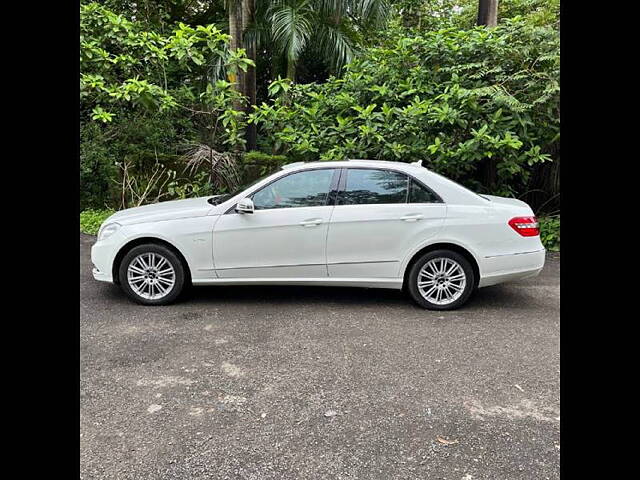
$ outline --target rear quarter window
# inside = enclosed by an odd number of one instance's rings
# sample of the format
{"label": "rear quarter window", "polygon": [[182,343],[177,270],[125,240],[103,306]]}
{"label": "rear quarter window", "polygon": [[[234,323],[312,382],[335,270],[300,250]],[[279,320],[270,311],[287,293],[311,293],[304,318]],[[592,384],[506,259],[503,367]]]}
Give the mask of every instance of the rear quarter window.
{"label": "rear quarter window", "polygon": [[439,196],[429,189],[414,179],[412,177],[410,181],[408,203],[443,203]]}

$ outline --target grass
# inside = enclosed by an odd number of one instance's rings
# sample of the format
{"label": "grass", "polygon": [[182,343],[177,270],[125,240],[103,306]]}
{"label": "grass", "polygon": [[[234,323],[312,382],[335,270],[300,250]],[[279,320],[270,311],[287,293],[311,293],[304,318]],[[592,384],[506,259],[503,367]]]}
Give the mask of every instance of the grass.
{"label": "grass", "polygon": [[109,209],[100,210],[88,209],[80,212],[80,232],[87,234],[96,235],[102,223],[115,212],[115,210]]}

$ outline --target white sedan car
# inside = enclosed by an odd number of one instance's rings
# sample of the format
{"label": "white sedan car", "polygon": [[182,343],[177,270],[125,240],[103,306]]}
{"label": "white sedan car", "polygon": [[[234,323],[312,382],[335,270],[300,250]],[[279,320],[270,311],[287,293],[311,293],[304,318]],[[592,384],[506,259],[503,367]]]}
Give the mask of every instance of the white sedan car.
{"label": "white sedan car", "polygon": [[234,194],[165,202],[124,210],[114,214],[103,223],[91,252],[94,279],[119,284],[131,299],[144,305],[163,305],[175,300],[188,285],[315,285],[405,289],[421,307],[436,310],[449,310],[462,306],[476,288],[537,275],[544,266],[545,250],[540,240],[537,220],[528,204],[515,199],[477,194],[423,167],[419,161],[413,164],[368,160],[290,164]]}

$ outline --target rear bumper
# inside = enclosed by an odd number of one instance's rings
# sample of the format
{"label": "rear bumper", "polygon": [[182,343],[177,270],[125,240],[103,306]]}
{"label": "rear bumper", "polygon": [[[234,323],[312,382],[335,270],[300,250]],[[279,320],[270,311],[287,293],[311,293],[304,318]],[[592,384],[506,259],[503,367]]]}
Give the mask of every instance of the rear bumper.
{"label": "rear bumper", "polygon": [[520,280],[538,275],[544,266],[546,251],[544,248],[538,251],[488,257],[483,258],[482,272],[478,287],[483,287],[497,284],[509,281]]}

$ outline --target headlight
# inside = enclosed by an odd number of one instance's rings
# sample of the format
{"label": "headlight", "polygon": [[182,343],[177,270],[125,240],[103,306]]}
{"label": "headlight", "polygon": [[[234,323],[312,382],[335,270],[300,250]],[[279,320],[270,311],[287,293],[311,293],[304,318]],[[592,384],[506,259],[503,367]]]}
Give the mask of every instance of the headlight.
{"label": "headlight", "polygon": [[121,227],[121,225],[117,223],[111,223],[101,226],[99,232],[97,241],[103,240],[109,237],[118,231]]}

